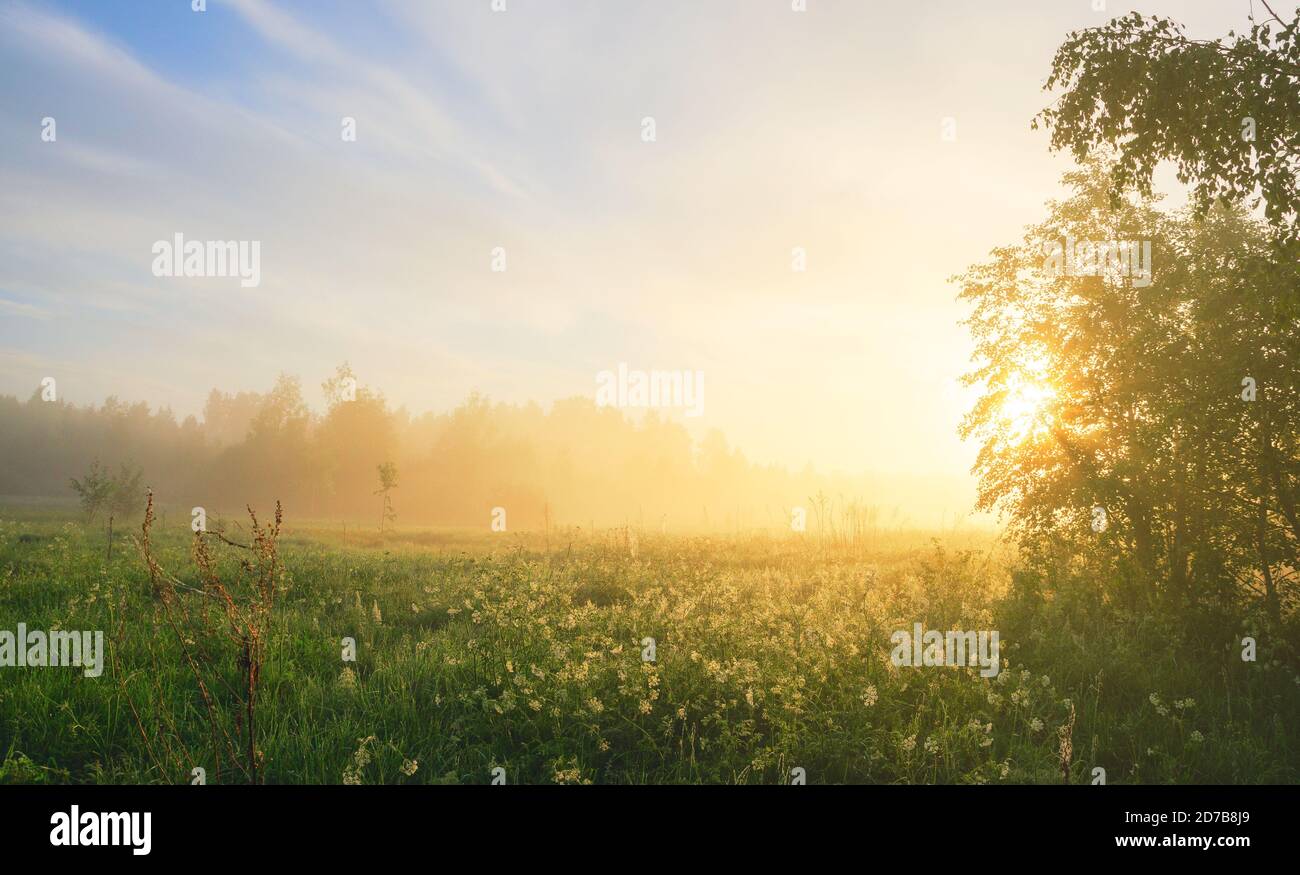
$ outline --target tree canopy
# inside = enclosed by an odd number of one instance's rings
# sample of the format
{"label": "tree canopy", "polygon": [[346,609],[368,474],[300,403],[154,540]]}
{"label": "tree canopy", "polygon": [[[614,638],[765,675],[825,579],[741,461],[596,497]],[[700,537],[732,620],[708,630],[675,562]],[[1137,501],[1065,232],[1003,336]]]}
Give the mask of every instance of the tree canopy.
{"label": "tree canopy", "polygon": [[1274,17],[1253,23],[1248,33],[1212,40],[1192,40],[1177,21],[1133,12],[1101,26],[1072,33],[1057,50],[1045,89],[1065,91],[1033,121],[1050,129],[1052,149],[1068,149],[1081,161],[1104,146],[1118,150],[1112,178],[1118,190],[1133,188],[1150,196],[1153,172],[1160,161],[1173,161],[1181,182],[1188,184],[1202,213],[1215,201],[1261,200],[1271,230],[1280,243],[1294,246],[1300,238],[1297,220],[1300,195],[1300,12],[1288,24]]}

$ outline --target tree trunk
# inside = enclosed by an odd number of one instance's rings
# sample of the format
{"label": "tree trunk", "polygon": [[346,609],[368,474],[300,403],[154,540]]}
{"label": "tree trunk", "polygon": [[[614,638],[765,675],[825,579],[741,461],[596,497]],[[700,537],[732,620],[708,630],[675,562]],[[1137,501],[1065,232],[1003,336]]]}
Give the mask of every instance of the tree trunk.
{"label": "tree trunk", "polygon": [[1265,497],[1261,495],[1257,502],[1257,509],[1256,544],[1266,595],[1266,603],[1271,617],[1276,621],[1280,621],[1280,608],[1274,580],[1271,571],[1267,547],[1267,536],[1268,532],[1267,509]]}

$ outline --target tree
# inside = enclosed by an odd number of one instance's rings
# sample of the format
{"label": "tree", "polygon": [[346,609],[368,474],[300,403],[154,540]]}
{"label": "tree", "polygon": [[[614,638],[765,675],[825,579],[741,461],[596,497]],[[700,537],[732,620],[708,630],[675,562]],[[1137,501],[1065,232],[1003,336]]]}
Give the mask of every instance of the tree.
{"label": "tree", "polygon": [[323,382],[322,387],[326,397],[328,407],[332,408],[341,403],[355,399],[357,388],[357,379],[349,363],[345,362],[336,367],[335,375]]}
{"label": "tree", "polygon": [[380,484],[380,488],[374,493],[383,495],[380,532],[383,532],[385,523],[395,521],[396,515],[391,502],[390,492],[397,487],[397,467],[392,461],[379,464],[377,468]]}
{"label": "tree", "polygon": [[118,476],[113,480],[109,505],[110,514],[115,517],[123,517],[141,509],[145,498],[145,490],[141,483],[143,474],[141,469],[124,463],[120,466]]}
{"label": "tree", "polygon": [[[961,298],[974,305],[967,323],[976,342],[976,367],[965,379],[985,391],[962,425],[962,435],[979,439],[980,508],[1002,510],[1032,560],[1066,556],[1099,565],[1134,596],[1166,595],[1186,600],[1238,596],[1242,590],[1259,592],[1275,617],[1293,592],[1295,570],[1300,564],[1295,485],[1300,475],[1300,324],[1257,278],[1271,266],[1273,254],[1262,227],[1240,210],[1214,209],[1205,215],[1160,213],[1150,199],[1112,201],[1105,164],[1096,160],[1065,178],[1073,195],[1050,206],[1048,221],[1028,229],[1022,244],[995,249],[992,260],[960,275]],[[1055,253],[1063,241],[1151,241],[1153,272],[1148,278],[1120,269],[1061,271]],[[1247,399],[1246,382],[1265,388]]]}
{"label": "tree", "polygon": [[[1181,380],[1158,410],[1179,406],[1177,417],[1162,420],[1183,457],[1199,441],[1194,471],[1177,470],[1177,519],[1188,521],[1188,489],[1208,490],[1231,509],[1230,520],[1214,529],[1217,540],[1201,543],[1200,555],[1212,554],[1244,586],[1261,589],[1274,616],[1280,616],[1284,585],[1290,585],[1300,561],[1297,490],[1300,479],[1300,447],[1296,446],[1298,386],[1295,379],[1300,291],[1300,11],[1287,23],[1263,0],[1267,16],[1241,35],[1234,32],[1219,40],[1191,40],[1173,20],[1130,13],[1100,27],[1072,33],[1056,54],[1045,90],[1064,88],[1064,93],[1033,122],[1050,128],[1053,149],[1069,148],[1078,160],[1112,150],[1117,156],[1109,176],[1111,205],[1128,189],[1150,197],[1154,167],[1164,159],[1175,163],[1180,181],[1190,186],[1197,215],[1209,222],[1198,228],[1184,225],[1205,251],[1184,244],[1174,265],[1197,266],[1194,295],[1169,303],[1175,314],[1197,320],[1201,331],[1183,341],[1215,365],[1209,369],[1181,360]],[[1182,562],[1189,543],[1180,530],[1174,546],[1179,558],[1169,569],[1171,584],[1183,586],[1196,570]],[[1252,401],[1225,408],[1224,378],[1250,380]],[[1262,204],[1267,226],[1250,224],[1235,208]],[[1228,206],[1227,223],[1209,215],[1214,205]],[[1191,384],[1193,376],[1208,380],[1209,396]],[[1254,556],[1249,576],[1240,569],[1243,556]],[[1207,523],[1204,515],[1190,519],[1193,528]]]}
{"label": "tree", "polygon": [[350,370],[346,365],[339,367],[336,377],[322,385],[330,402],[328,412],[321,418],[313,432],[313,455],[319,471],[315,479],[330,496],[333,507],[349,510],[364,507],[374,490],[375,458],[394,458],[400,451],[397,433],[397,421],[382,394],[368,388],[356,386]]}
{"label": "tree", "polygon": [[102,469],[97,458],[81,480],[72,477],[70,484],[79,497],[86,523],[90,524],[110,500],[115,490],[115,484],[111,475],[106,469]]}

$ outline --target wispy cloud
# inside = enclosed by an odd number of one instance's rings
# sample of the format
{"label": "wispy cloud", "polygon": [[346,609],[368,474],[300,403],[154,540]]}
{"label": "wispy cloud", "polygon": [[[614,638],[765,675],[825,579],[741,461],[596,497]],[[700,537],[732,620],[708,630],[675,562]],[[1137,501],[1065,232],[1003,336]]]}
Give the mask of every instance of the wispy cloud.
{"label": "wispy cloud", "polygon": [[52,314],[50,310],[30,304],[0,297],[0,313],[10,316],[44,320],[52,318]]}

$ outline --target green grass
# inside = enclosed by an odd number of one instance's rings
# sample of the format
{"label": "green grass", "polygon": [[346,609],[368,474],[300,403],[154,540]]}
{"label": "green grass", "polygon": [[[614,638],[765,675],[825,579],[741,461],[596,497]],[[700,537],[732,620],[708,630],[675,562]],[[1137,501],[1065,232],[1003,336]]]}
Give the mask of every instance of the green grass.
{"label": "green grass", "polygon": [[[259,689],[259,744],[270,783],[484,783],[502,766],[510,783],[781,783],[802,767],[809,783],[933,783],[1062,782],[1059,729],[1076,710],[1069,780],[1087,784],[1102,766],[1109,782],[1295,783],[1300,695],[1295,669],[1253,615],[1179,618],[1122,610],[1081,579],[1043,590],[1013,585],[1008,552],[988,538],[881,536],[868,550],[819,549],[815,540],[641,535],[634,548],[619,532],[528,535],[435,531],[378,532],[317,526],[287,527],[280,546],[286,570]],[[192,764],[206,767],[210,784],[237,776],[217,769],[202,703],[174,636],[155,606],[144,565],[124,536],[107,560],[103,531],[76,523],[68,510],[0,510],[0,629],[103,629],[118,665],[91,679],[74,668],[0,668],[0,782],[183,783]],[[999,629],[1005,666],[998,678],[982,679],[974,669],[892,667],[889,635],[916,622],[932,628]],[[166,567],[194,583],[186,516],[175,511],[154,539]],[[152,759],[131,706],[156,747],[171,738],[177,757]],[[195,646],[234,673],[218,636]],[[1239,640],[1248,633],[1259,638],[1259,661],[1241,661]],[[344,636],[357,642],[356,663],[340,660]],[[641,641],[655,638],[656,662],[643,662]]]}

